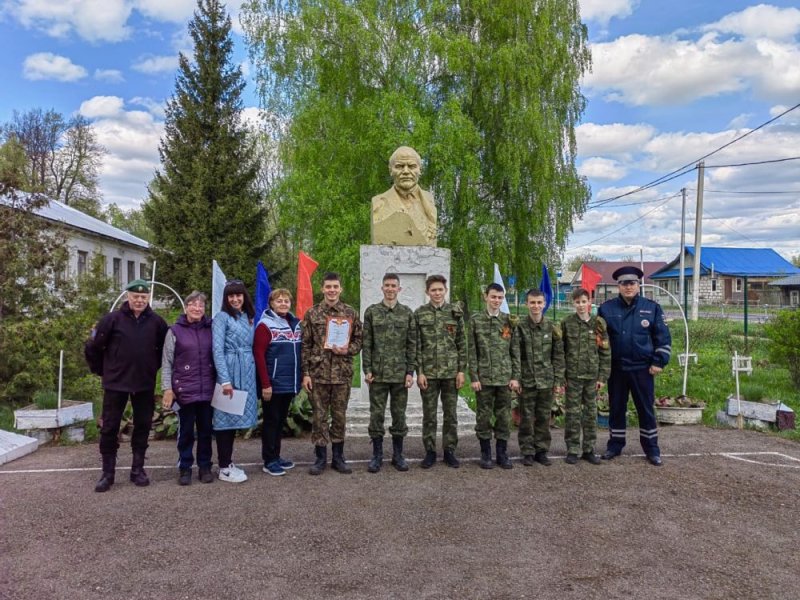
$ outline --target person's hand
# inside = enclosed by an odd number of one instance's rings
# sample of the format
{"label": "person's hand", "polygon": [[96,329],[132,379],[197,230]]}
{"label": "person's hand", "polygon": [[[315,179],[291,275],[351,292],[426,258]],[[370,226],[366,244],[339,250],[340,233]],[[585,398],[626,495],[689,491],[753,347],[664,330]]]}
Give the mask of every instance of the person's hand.
{"label": "person's hand", "polygon": [[559,394],[563,394],[565,391],[565,387],[563,386],[555,386],[553,389],[554,393]]}
{"label": "person's hand", "polygon": [[262,388],[262,399],[267,402],[271,401],[273,391],[271,386],[267,388]]}
{"label": "person's hand", "polygon": [[409,374],[408,373],[405,377],[405,387],[410,389],[413,384],[413,376]]}
{"label": "person's hand", "polygon": [[162,395],[162,402],[161,402],[163,410],[171,410],[175,398],[174,393],[171,389],[164,391]]}
{"label": "person's hand", "polygon": [[519,393],[521,390],[520,385],[518,380],[513,380],[513,379],[509,382],[508,386],[511,391]]}
{"label": "person's hand", "polygon": [[478,381],[474,381],[472,382],[471,383],[471,389],[476,392],[481,391],[482,387],[481,388],[481,383]]}
{"label": "person's hand", "polygon": [[332,348],[332,352],[337,355],[347,355],[349,346],[345,345],[346,346],[333,346]]}
{"label": "person's hand", "polygon": [[456,388],[459,389],[464,386],[465,380],[465,376],[463,372],[458,372],[456,376]]}
{"label": "person's hand", "polygon": [[369,385],[370,384],[374,381],[374,375],[370,372],[365,374],[364,378],[365,382]]}
{"label": "person's hand", "polygon": [[224,384],[222,387],[222,391],[223,395],[226,395],[232,397],[233,395],[233,388],[231,384]]}
{"label": "person's hand", "polygon": [[606,384],[604,381],[597,381],[596,384],[596,390],[598,391],[602,389]]}
{"label": "person's hand", "polygon": [[420,373],[417,377],[417,382],[418,386],[421,390],[425,390],[428,388],[428,384],[426,376]]}
{"label": "person's hand", "polygon": [[305,377],[304,375],[302,382],[302,386],[306,391],[306,392],[310,393],[313,387],[312,385],[312,381],[310,376],[306,375]]}
{"label": "person's hand", "polygon": [[649,373],[654,376],[660,374],[663,370],[663,368],[653,365],[652,364],[649,368]]}

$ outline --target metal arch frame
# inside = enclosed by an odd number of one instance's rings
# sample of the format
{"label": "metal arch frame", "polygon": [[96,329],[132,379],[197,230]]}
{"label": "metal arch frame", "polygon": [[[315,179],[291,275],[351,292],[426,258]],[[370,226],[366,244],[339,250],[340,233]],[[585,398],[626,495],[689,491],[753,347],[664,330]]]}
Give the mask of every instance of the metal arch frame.
{"label": "metal arch frame", "polygon": [[682,391],[683,396],[686,396],[688,373],[688,366],[689,362],[688,358],[689,352],[689,339],[688,322],[682,307],[680,303],[676,297],[666,289],[656,285],[643,283],[639,286],[642,288],[651,288],[662,291],[674,300],[682,317],[684,326],[685,342],[685,349],[686,359],[684,362],[684,369]]}
{"label": "metal arch frame", "polygon": [[[186,312],[185,306],[183,300],[177,292],[173,288],[166,284],[161,282],[155,281],[151,281],[151,285],[160,285],[166,288],[175,295],[181,305],[184,313]],[[119,295],[112,304],[109,310],[109,312],[114,310],[117,304],[127,292],[127,290],[125,290],[119,294]]]}

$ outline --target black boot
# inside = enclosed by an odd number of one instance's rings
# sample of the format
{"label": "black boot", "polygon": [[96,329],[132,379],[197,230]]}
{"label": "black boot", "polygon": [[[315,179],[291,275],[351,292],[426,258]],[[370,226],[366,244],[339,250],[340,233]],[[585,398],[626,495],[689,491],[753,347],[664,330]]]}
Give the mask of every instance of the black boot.
{"label": "black boot", "polygon": [[368,467],[368,472],[373,473],[379,472],[381,468],[383,459],[383,437],[378,437],[376,438],[372,438],[373,451],[373,455]]}
{"label": "black boot", "polygon": [[409,470],[408,465],[403,455],[404,438],[401,436],[392,436],[393,452],[391,463],[398,471],[404,472]]}
{"label": "black boot", "polygon": [[335,470],[342,474],[352,474],[352,469],[347,464],[343,454],[343,450],[344,442],[332,443],[332,451],[333,453],[331,466]]}
{"label": "black boot", "polygon": [[487,439],[479,439],[480,447],[480,453],[481,453],[479,466],[483,469],[492,469],[494,465],[492,464],[491,455],[491,441]]}
{"label": "black boot", "polygon": [[95,491],[100,493],[108,491],[115,481],[115,477],[116,455],[102,455],[102,474],[95,487]]}
{"label": "black boot", "polygon": [[133,455],[132,464],[130,474],[130,481],[134,483],[137,486],[141,487],[148,486],[150,482],[147,474],[144,469],[145,453],[136,451]]}
{"label": "black boot", "polygon": [[455,468],[460,468],[460,461],[456,457],[453,450],[444,450],[443,456],[443,460],[448,467]]}
{"label": "black boot", "polygon": [[436,461],[436,452],[433,450],[428,450],[420,464],[420,467],[424,469],[428,469],[432,467]]}
{"label": "black boot", "polygon": [[496,461],[499,466],[504,469],[510,469],[514,467],[510,460],[507,453],[507,440],[496,440]]}
{"label": "black boot", "polygon": [[314,475],[320,475],[325,469],[327,465],[327,446],[315,446],[315,452],[316,460],[313,465],[309,469],[309,474]]}

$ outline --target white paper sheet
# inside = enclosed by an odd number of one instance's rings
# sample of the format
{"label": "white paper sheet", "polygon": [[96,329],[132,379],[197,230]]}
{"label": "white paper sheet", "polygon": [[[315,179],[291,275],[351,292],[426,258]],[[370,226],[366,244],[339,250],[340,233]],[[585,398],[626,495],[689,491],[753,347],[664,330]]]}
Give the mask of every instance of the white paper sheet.
{"label": "white paper sheet", "polygon": [[243,415],[248,394],[247,391],[233,389],[233,397],[222,394],[222,386],[216,383],[211,405],[215,408],[224,412],[237,415]]}

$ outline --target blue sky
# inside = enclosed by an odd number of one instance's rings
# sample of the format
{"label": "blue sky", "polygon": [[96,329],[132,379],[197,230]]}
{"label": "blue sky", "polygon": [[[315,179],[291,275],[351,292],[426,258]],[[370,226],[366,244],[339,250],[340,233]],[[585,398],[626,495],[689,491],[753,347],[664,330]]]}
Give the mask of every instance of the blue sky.
{"label": "blue sky", "polygon": [[[741,1],[581,0],[593,53],[593,69],[582,84],[589,103],[578,131],[578,167],[591,183],[594,201],[606,199],[635,188],[693,161],[800,102],[800,2],[776,1],[763,4]],[[158,162],[157,146],[163,130],[163,105],[173,90],[178,51],[191,51],[185,27],[195,7],[195,0],[0,0],[0,121],[8,121],[14,109],[53,108],[67,115],[79,112],[91,120],[108,152],[100,178],[104,200],[126,207],[139,205]],[[704,245],[773,248],[786,257],[800,254],[800,160],[766,165],[707,169],[705,178]],[[647,260],[669,260],[677,254],[680,230],[680,187],[688,188],[687,243],[693,243],[696,171],[671,182],[589,210],[576,224],[565,255],[590,252],[612,259],[638,255],[641,248]],[[800,112],[799,108],[707,160],[708,165],[724,165],[800,156]],[[236,7],[232,3],[237,57],[249,82],[245,103],[249,116],[256,117],[257,105]]]}

